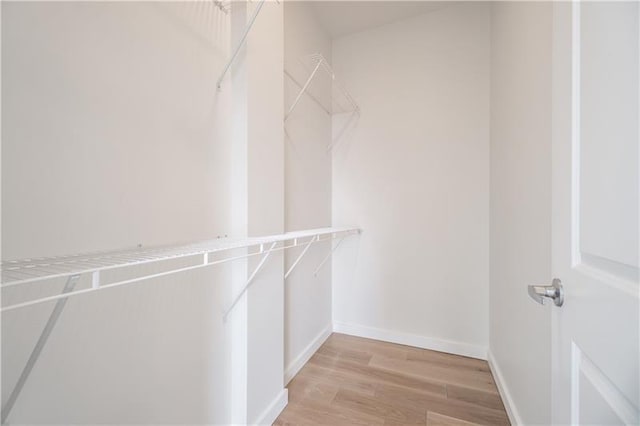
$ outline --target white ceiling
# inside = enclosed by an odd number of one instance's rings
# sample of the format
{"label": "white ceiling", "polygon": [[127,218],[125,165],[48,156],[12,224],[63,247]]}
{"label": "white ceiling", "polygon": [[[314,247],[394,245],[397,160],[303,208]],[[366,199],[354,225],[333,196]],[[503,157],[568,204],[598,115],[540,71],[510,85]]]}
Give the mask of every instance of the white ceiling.
{"label": "white ceiling", "polygon": [[331,38],[335,38],[367,29],[379,26],[412,16],[433,11],[444,7],[452,3],[445,1],[313,1],[313,6],[321,23]]}

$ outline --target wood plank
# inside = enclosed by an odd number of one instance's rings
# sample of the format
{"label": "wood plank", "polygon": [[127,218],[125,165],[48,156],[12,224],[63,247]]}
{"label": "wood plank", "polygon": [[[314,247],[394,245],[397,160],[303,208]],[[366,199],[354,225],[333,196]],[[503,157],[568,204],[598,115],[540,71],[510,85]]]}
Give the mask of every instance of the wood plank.
{"label": "wood plank", "polygon": [[508,418],[487,364],[480,360],[339,334],[333,334],[302,369],[289,385],[289,404],[276,421],[277,425],[339,425],[362,424],[391,426],[417,424],[435,426],[466,425],[509,425]]}
{"label": "wood plank", "polygon": [[305,399],[312,399],[317,402],[324,403],[328,405],[333,399],[339,390],[339,386],[330,382],[325,382],[317,380],[303,374],[299,374],[288,384],[289,396],[289,403],[304,402]]}
{"label": "wood plank", "polygon": [[505,408],[499,394],[496,392],[487,392],[471,388],[450,384],[446,384],[447,398],[448,398],[471,403],[488,408],[500,410],[505,410]]}
{"label": "wood plank", "polygon": [[407,350],[412,349],[411,347],[385,342],[337,333],[333,333],[325,343],[326,346],[337,350],[346,349],[362,351],[375,355],[396,359],[406,359],[407,355]]}
{"label": "wood plank", "polygon": [[415,377],[367,365],[367,366],[351,363],[341,360],[329,359],[320,354],[316,354],[309,360],[309,365],[323,367],[327,369],[331,369],[341,374],[346,378],[353,378],[361,382],[368,382],[373,384],[382,383],[386,383],[418,389],[424,392],[429,392],[444,396],[446,396],[446,388],[444,383],[431,381],[423,377]]}
{"label": "wood plank", "polygon": [[419,407],[411,407],[404,405],[389,403],[383,399],[366,395],[353,391],[340,389],[330,406],[342,409],[346,408],[363,412],[384,420],[390,420],[407,424],[420,424],[424,425],[426,422],[426,410]]}
{"label": "wood plank", "polygon": [[348,349],[339,349],[330,345],[324,345],[318,349],[317,353],[337,359],[341,359],[352,362],[363,364],[368,364],[372,356],[372,354],[364,351]]}
{"label": "wood plank", "polygon": [[368,414],[352,410],[337,410],[330,406],[315,405],[312,400],[310,401],[304,405],[298,404],[292,404],[283,411],[274,424],[279,426],[290,425],[325,425],[329,426],[346,425],[382,425],[385,420]]}
{"label": "wood plank", "polygon": [[427,426],[477,426],[477,423],[468,422],[458,419],[432,412],[427,412]]}
{"label": "wood plank", "polygon": [[435,365],[446,367],[453,367],[466,370],[490,372],[489,366],[487,362],[483,360],[440,352],[415,348],[409,348],[407,351],[407,360],[412,361],[426,362]]}
{"label": "wood plank", "polygon": [[[346,375],[342,372],[320,367],[319,366],[308,363],[299,374],[319,382],[334,384],[342,388],[358,391],[365,394],[374,395],[375,391],[375,381],[364,379],[351,375]],[[446,394],[446,389],[442,391]]]}
{"label": "wood plank", "polygon": [[428,393],[421,392],[411,389],[383,384],[379,384],[376,393],[376,398],[388,404],[392,404],[396,406],[416,407],[420,407],[428,411],[432,411],[463,420],[488,425],[505,425],[509,424],[507,414],[502,410],[492,409],[462,401],[445,398]]}
{"label": "wood plank", "polygon": [[384,426],[415,426],[415,424],[401,422],[394,420],[389,419],[385,419],[384,424]]}
{"label": "wood plank", "polygon": [[417,361],[409,361],[395,360],[377,356],[373,356],[369,364],[372,367],[376,367],[388,371],[409,376],[433,380],[444,383],[450,383],[482,390],[497,393],[497,389],[490,372],[478,371],[472,371],[450,367],[445,367]]}

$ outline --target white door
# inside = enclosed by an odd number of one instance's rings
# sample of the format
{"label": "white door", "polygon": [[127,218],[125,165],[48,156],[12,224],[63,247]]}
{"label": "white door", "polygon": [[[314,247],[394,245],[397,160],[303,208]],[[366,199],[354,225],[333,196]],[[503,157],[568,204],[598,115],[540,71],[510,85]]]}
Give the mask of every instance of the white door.
{"label": "white door", "polygon": [[639,271],[638,233],[639,229],[639,119],[639,2],[574,2],[554,4],[553,108],[553,275],[561,280],[564,288],[564,305],[553,309],[552,406],[554,424],[640,424]]}

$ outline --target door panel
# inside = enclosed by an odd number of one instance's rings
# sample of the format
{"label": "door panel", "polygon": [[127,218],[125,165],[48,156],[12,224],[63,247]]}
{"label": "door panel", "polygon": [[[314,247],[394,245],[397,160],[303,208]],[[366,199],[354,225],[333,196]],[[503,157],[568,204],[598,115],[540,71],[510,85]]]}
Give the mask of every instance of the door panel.
{"label": "door panel", "polygon": [[580,207],[577,219],[580,225],[579,251],[582,256],[582,262],[622,277],[637,279],[638,267],[638,247],[637,243],[638,227],[637,193],[638,189],[637,163],[638,159],[638,4],[633,2],[621,3],[588,2],[580,5],[579,32],[580,66],[578,71],[580,80],[579,107],[579,148],[575,155],[579,157],[580,195]]}
{"label": "door panel", "polygon": [[578,387],[571,392],[578,396],[576,410],[572,417],[582,419],[582,423],[603,425],[616,424],[637,424],[637,417],[636,410],[625,395],[613,381],[591,361],[587,355],[575,344],[572,348],[572,382]]}
{"label": "door panel", "polygon": [[553,312],[553,421],[558,424],[640,424],[640,376],[638,252],[639,193],[638,158],[639,41],[640,36],[638,3],[573,2],[554,5],[554,48],[553,197],[553,272],[564,283],[565,304]]}

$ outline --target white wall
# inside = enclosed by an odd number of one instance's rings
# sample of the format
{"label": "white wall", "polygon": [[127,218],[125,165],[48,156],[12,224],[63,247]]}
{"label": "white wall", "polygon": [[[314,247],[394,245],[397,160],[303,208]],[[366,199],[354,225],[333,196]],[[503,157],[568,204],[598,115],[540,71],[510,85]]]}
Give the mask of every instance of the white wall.
{"label": "white wall", "polygon": [[[327,75],[320,73],[308,89],[310,94],[304,95],[286,122],[285,147],[285,226],[288,231],[331,226],[331,157],[326,148],[331,140],[331,116],[323,109],[331,106],[331,82]],[[327,254],[330,247],[329,242],[322,242],[311,247],[286,281],[285,296],[285,380],[291,378],[306,361],[331,330],[331,263],[327,262],[315,277],[313,272]],[[286,2],[285,7],[285,68],[290,75],[285,75],[285,106],[287,111],[309,75],[310,70],[305,69],[300,60],[307,55],[319,53],[331,61],[331,41],[318,22],[312,6],[304,2]],[[290,267],[303,250],[289,250],[286,255],[286,267]]]}
{"label": "white wall", "polygon": [[[248,236],[255,236],[279,234],[284,233],[284,132],[282,124],[284,115],[283,84],[284,37],[283,32],[284,6],[270,0],[263,7],[248,37],[245,62],[247,69],[247,194]],[[287,393],[283,384],[284,366],[284,252],[275,252],[270,258],[248,292],[247,313],[248,394],[247,419],[250,423],[261,422],[271,425],[287,401]],[[259,259],[254,258],[249,262],[250,272],[257,266]]]}
{"label": "white wall", "polygon": [[[333,154],[333,225],[356,224],[364,229],[361,237],[345,240],[333,262],[333,316],[339,330],[484,358],[488,341],[489,209],[489,5],[464,3],[450,6],[433,12],[336,39],[333,44],[333,66],[361,108],[361,117],[347,136],[341,139]],[[339,126],[338,119],[334,119],[334,132]]]}
{"label": "white wall", "polygon": [[500,2],[492,5],[491,60],[491,266],[490,293],[490,350],[494,370],[501,377],[504,403],[512,409],[512,421],[525,424],[550,424],[550,344],[551,328],[549,306],[539,306],[528,297],[526,286],[530,284],[549,284],[551,280],[551,41],[552,3]]}
{"label": "white wall", "polygon": [[[44,253],[119,248],[139,243],[154,244],[193,239],[224,230],[228,218],[227,205],[215,199],[226,195],[225,162],[211,168],[211,163],[223,155],[223,143],[211,143],[224,122],[222,100],[216,98],[209,73],[217,71],[225,58],[226,21],[216,8],[197,9],[196,5],[24,5],[8,4],[4,21],[4,99],[6,103],[3,147],[6,154],[3,194],[10,205],[4,210],[6,257],[22,257]],[[113,230],[104,231],[103,222],[119,223]]]}
{"label": "white wall", "polygon": [[[228,55],[228,18],[210,3],[39,3],[2,4],[2,29],[3,125],[2,132],[2,250],[4,259],[120,248],[139,244],[149,245],[215,237],[229,232],[229,193],[228,92],[216,93],[214,79]],[[229,421],[229,335],[221,320],[221,312],[231,295],[224,269],[194,272],[70,299],[9,420],[13,423],[212,423]],[[2,398],[4,403],[53,305],[46,304],[2,315]]]}

